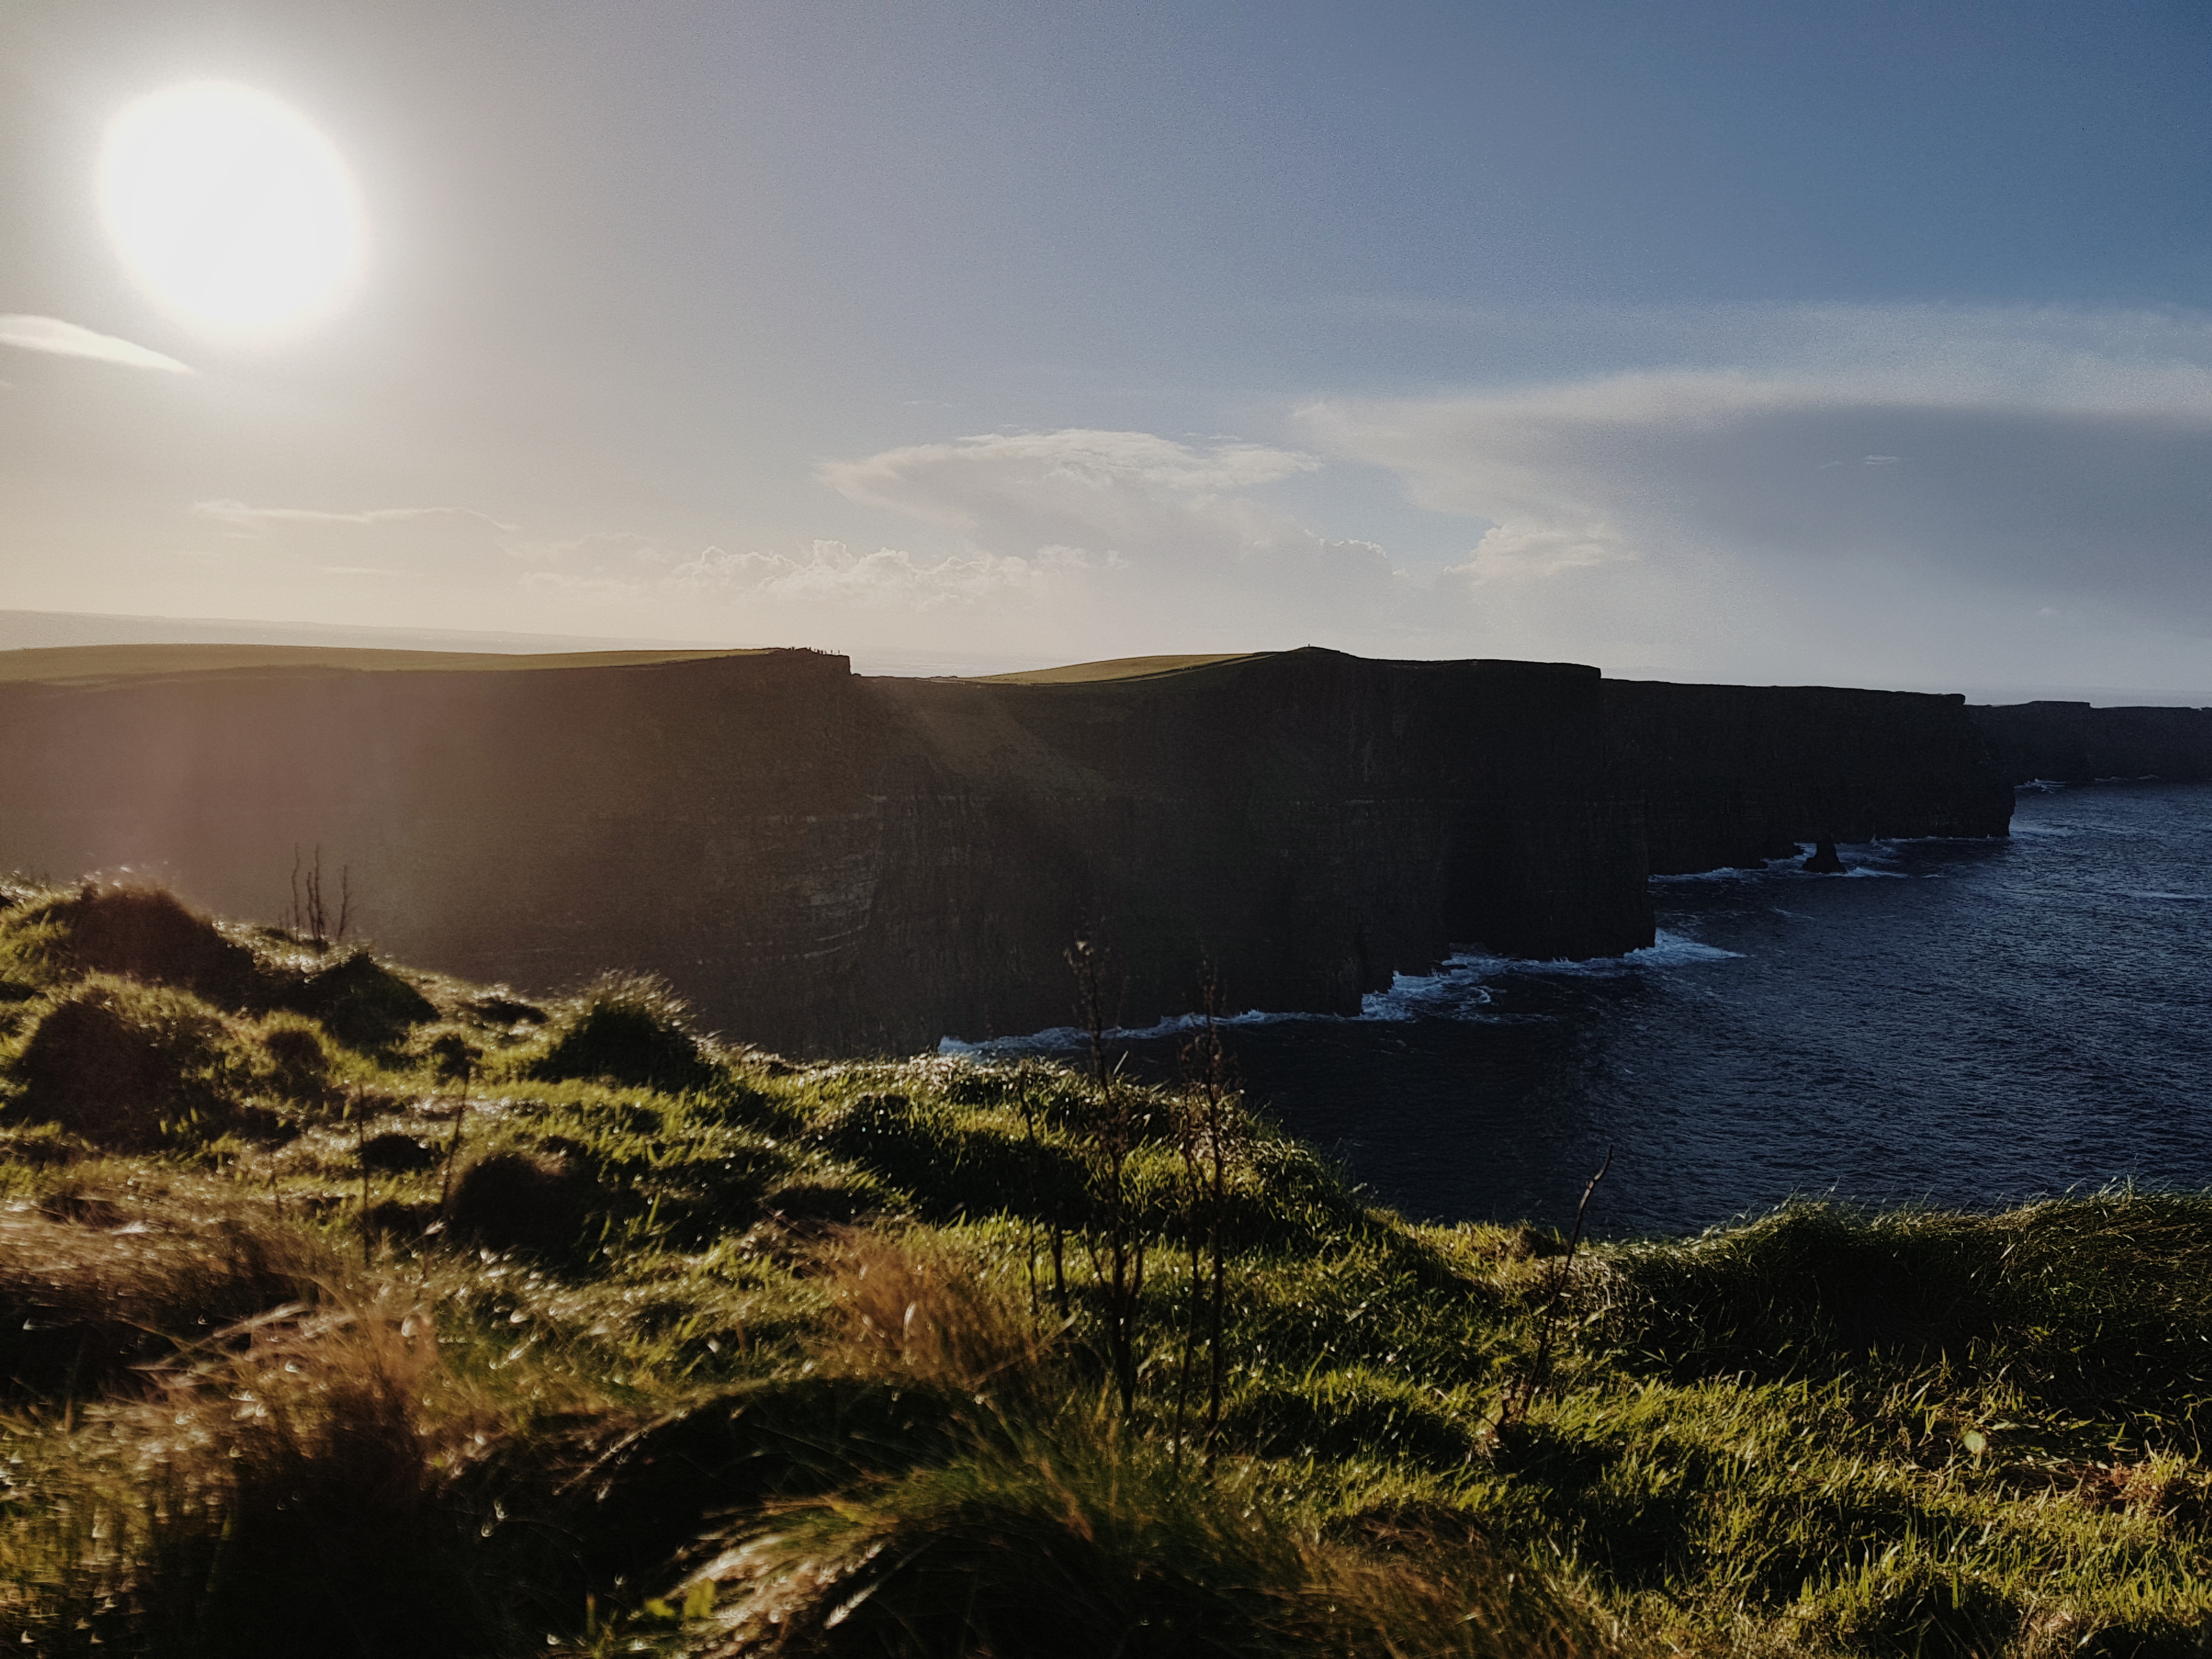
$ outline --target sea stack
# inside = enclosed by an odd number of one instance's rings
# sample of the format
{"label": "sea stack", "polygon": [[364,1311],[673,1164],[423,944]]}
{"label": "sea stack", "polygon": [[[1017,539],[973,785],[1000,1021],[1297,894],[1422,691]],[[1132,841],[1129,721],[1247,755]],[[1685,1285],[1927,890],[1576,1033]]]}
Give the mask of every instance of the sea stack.
{"label": "sea stack", "polygon": [[1835,842],[1827,838],[1818,841],[1815,849],[1805,860],[1801,868],[1809,873],[1844,873],[1846,868],[1838,855]]}

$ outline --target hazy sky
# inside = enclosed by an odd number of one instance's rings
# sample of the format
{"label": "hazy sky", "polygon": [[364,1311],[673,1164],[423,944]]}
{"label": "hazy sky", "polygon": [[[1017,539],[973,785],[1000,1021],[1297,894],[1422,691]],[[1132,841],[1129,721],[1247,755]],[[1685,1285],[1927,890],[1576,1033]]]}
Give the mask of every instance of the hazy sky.
{"label": "hazy sky", "polygon": [[[1666,678],[1984,688],[2095,686],[2212,694],[2212,12],[2187,3],[1466,4],[676,3],[0,0],[0,607],[808,645],[995,664],[1315,642],[1378,655],[1550,657]],[[320,316],[276,332],[195,314],[124,257],[193,190],[191,147],[162,141],[137,208],[102,213],[102,170],[125,110],[205,82],[273,98],[325,140],[360,252]],[[296,212],[335,211],[308,166]]]}

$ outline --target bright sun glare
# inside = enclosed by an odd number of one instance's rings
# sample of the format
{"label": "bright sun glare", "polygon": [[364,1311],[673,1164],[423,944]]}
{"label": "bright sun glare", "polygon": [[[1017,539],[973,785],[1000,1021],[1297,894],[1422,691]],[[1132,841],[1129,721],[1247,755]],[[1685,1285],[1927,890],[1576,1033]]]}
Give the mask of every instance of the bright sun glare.
{"label": "bright sun glare", "polygon": [[322,318],[344,301],[357,280],[364,229],[358,192],[337,149],[300,114],[273,97],[246,87],[207,82],[173,88],[133,105],[116,118],[107,134],[100,174],[101,206],[108,230],[133,273],[168,310],[210,331],[247,337],[289,334]]}

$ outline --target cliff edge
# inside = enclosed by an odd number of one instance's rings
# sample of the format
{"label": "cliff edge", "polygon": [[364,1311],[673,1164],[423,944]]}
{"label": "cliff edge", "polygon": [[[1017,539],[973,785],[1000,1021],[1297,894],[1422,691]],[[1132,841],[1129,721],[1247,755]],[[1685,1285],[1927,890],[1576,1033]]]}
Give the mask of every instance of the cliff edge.
{"label": "cliff edge", "polygon": [[1128,662],[972,681],[859,678],[843,657],[805,651],[642,653],[615,660],[273,661],[180,646],[159,657],[0,663],[0,864],[38,873],[150,866],[204,905],[271,915],[285,903],[296,856],[349,872],[358,926],[390,951],[467,975],[558,987],[615,962],[665,974],[715,1028],[796,1054],[898,1051],[1067,1024],[1073,996],[1063,952],[1079,933],[1108,948],[1109,1018],[1135,1025],[1190,1008],[1209,968],[1235,1006],[1348,1013],[1399,972],[1424,972],[1464,945],[1527,957],[1612,956],[1651,942],[1647,873],[1741,862],[1823,836],[2002,833],[2011,802],[1956,700],[1844,690],[1618,684],[1575,664],[1371,661],[1322,650]]}

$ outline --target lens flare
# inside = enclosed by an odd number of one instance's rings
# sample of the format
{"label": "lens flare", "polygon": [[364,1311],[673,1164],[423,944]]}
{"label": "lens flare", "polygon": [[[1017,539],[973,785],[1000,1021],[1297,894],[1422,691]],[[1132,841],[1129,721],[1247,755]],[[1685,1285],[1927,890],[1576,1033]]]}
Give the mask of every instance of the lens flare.
{"label": "lens flare", "polygon": [[139,101],[115,118],[107,135],[99,180],[101,207],[107,229],[131,272],[161,305],[186,322],[212,333],[252,337],[293,334],[327,316],[348,298],[360,277],[365,231],[359,193],[338,152],[321,133],[291,107],[256,89],[226,83],[202,82],[173,88]]}

